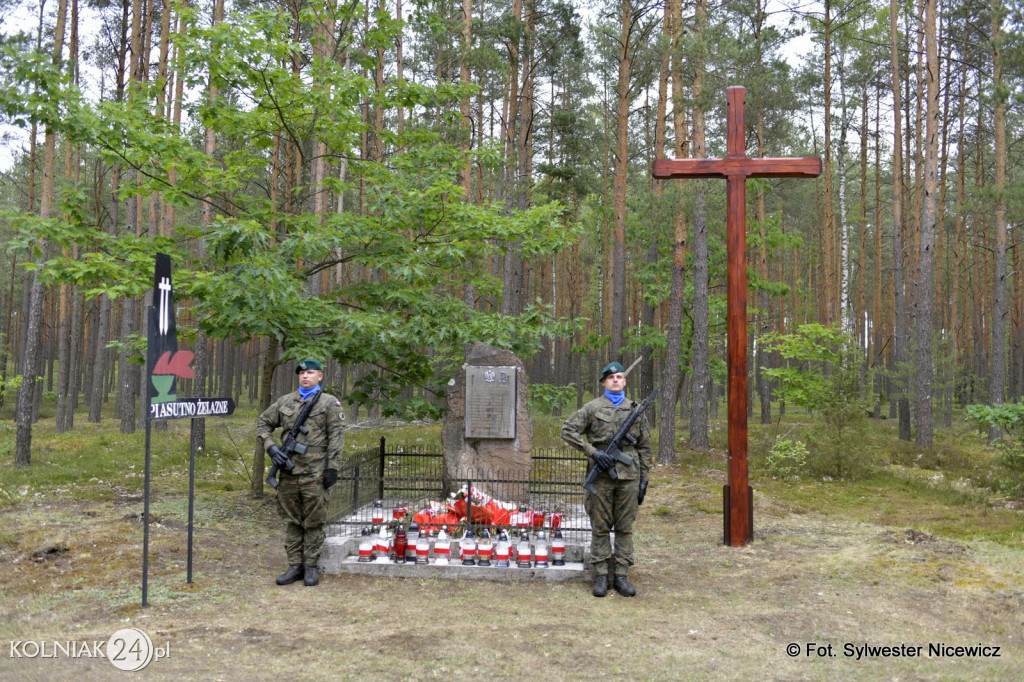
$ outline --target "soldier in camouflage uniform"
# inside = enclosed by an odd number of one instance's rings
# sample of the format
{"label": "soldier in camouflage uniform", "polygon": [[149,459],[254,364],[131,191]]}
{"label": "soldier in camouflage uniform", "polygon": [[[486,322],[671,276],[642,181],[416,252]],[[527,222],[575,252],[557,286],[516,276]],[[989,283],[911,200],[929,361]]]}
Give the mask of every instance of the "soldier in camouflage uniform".
{"label": "soldier in camouflage uniform", "polygon": [[326,392],[321,395],[304,423],[308,433],[298,433],[296,440],[307,447],[305,454],[291,453],[294,469],[286,469],[284,453],[273,438],[273,430],[282,428],[282,437],[291,430],[304,404],[322,390],[320,386],[323,376],[321,362],[308,358],[296,366],[299,383],[298,390],[282,396],[258,417],[257,434],[271,460],[280,466],[277,499],[281,516],[286,520],[285,547],[290,568],[275,581],[280,585],[292,584],[302,577],[305,586],[315,586],[319,583],[318,563],[324,540],[329,488],[336,482],[344,443],[345,417],[340,401]]}
{"label": "soldier in camouflage uniform", "polygon": [[[634,460],[629,466],[617,461],[603,449],[637,404],[625,396],[626,377],[621,364],[613,361],[603,369],[600,382],[604,392],[601,396],[589,402],[562,424],[561,437],[572,446],[584,452],[590,459],[590,465],[601,471],[595,482],[598,494],[585,493],[585,508],[590,518],[592,529],[591,560],[596,576],[593,592],[594,597],[604,597],[607,593],[611,574],[614,589],[624,596],[635,597],[636,591],[627,578],[630,566],[634,563],[632,526],[647,489],[648,476],[651,465],[649,428],[642,416],[633,425],[629,433],[637,440],[632,445],[623,439],[620,449]],[[612,479],[607,472],[614,465],[618,478]],[[614,528],[615,545],[613,553],[610,535]]]}

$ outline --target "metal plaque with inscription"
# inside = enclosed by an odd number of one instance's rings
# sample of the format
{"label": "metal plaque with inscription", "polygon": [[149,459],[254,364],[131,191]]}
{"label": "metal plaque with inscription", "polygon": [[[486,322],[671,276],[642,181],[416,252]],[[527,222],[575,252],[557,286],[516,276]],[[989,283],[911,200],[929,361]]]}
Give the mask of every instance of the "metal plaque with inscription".
{"label": "metal plaque with inscription", "polygon": [[516,435],[516,426],[517,368],[513,366],[468,366],[466,370],[466,406],[465,435],[468,438],[514,439]]}

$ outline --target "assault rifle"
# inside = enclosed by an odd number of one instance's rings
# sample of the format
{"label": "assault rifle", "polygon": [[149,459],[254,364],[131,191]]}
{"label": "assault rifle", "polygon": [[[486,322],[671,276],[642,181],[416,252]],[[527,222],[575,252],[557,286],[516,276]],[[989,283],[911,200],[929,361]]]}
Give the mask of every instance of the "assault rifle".
{"label": "assault rifle", "polygon": [[[284,438],[280,449],[285,457],[284,467],[290,471],[295,467],[290,455],[294,454],[304,454],[307,449],[306,445],[298,443],[296,439],[299,433],[308,434],[308,430],[304,423],[324,390],[319,390],[314,397],[302,407],[291,429]],[[281,466],[274,463],[266,479],[266,483],[276,490],[279,484],[277,478],[278,472]]]}
{"label": "assault rifle", "polygon": [[[631,444],[635,444],[636,439],[628,433],[632,426],[654,400],[657,394],[657,389],[629,414],[612,438],[607,444],[603,450],[606,454],[610,455],[617,461],[628,465],[632,464],[632,458],[620,450],[620,445],[623,440]],[[594,495],[598,492],[594,484],[600,472],[597,466],[593,466],[589,472],[583,484],[583,488]],[[608,475],[615,480],[618,476],[614,464],[607,471]]]}

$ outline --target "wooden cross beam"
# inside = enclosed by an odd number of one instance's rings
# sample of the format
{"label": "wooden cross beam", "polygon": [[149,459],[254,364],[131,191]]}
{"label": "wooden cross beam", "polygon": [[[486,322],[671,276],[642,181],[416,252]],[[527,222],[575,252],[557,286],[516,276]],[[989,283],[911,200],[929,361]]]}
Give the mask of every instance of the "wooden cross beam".
{"label": "wooden cross beam", "polygon": [[724,490],[724,543],[731,546],[743,546],[753,538],[752,507],[752,491],[748,482],[747,447],[747,321],[746,311],[747,289],[746,264],[746,179],[753,177],[814,177],[821,174],[822,165],[818,157],[788,158],[751,158],[746,156],[745,119],[745,88],[737,86],[727,88],[727,156],[722,159],[659,159],[654,162],[653,173],[654,178],[725,178],[727,182],[727,336],[729,481]]}

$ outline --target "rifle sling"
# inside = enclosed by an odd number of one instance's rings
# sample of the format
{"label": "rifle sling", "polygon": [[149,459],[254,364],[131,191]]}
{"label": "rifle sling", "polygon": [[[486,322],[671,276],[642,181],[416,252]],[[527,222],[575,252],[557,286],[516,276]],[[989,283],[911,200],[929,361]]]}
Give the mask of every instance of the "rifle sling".
{"label": "rifle sling", "polygon": [[310,402],[304,405],[291,429],[290,428],[289,435],[293,440],[297,438],[306,420],[322,394],[323,390],[318,391]]}

